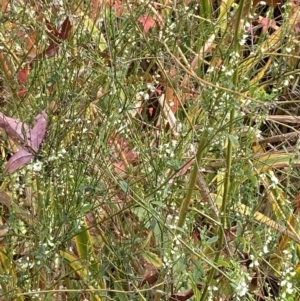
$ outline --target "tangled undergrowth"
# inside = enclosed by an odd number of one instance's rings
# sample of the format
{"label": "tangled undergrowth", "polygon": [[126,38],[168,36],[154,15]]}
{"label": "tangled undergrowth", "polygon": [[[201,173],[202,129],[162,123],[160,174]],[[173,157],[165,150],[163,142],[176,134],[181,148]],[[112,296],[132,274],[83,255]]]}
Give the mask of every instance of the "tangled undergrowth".
{"label": "tangled undergrowth", "polygon": [[1,91],[0,106],[0,147],[2,158],[0,165],[1,242],[0,249],[0,300],[171,300],[298,300],[300,296],[299,169],[299,55],[300,8],[298,1],[249,2],[244,0],[156,1],[50,1],[2,0],[1,4],[0,33]]}

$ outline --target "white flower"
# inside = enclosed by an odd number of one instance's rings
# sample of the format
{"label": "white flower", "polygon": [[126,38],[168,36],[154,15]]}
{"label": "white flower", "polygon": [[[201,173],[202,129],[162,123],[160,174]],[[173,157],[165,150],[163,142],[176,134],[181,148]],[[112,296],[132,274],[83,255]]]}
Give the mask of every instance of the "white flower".
{"label": "white flower", "polygon": [[241,280],[237,285],[236,287],[236,291],[237,295],[241,297],[246,295],[246,294],[248,290],[248,286],[246,282],[244,281],[246,280]]}
{"label": "white flower", "polygon": [[275,175],[273,171],[270,171],[270,177],[271,183],[270,187],[275,188],[276,188],[276,187],[279,183],[279,181],[277,177]]}
{"label": "white flower", "polygon": [[37,161],[33,163],[32,166],[32,170],[36,172],[37,172],[41,171],[42,167],[42,162],[38,161]]}

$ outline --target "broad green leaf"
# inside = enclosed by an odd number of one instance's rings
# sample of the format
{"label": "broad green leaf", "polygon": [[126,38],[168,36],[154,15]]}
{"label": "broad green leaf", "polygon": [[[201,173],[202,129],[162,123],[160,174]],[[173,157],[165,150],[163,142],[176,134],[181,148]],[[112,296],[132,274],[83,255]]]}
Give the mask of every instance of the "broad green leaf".
{"label": "broad green leaf", "polygon": [[217,241],[218,241],[219,238],[216,236],[209,238],[206,242],[207,244],[211,244]]}
{"label": "broad green leaf", "polygon": [[217,264],[219,265],[217,266],[222,266],[228,268],[230,268],[230,264],[226,261],[222,259],[219,259]]}
{"label": "broad green leaf", "polygon": [[228,135],[228,139],[229,139],[231,143],[233,148],[235,148],[239,147],[239,142],[238,140],[234,135],[230,134]]}
{"label": "broad green leaf", "polygon": [[162,262],[161,258],[157,257],[159,256],[149,251],[143,251],[142,254],[141,254],[145,261],[153,265],[154,267],[159,268],[162,266]]}

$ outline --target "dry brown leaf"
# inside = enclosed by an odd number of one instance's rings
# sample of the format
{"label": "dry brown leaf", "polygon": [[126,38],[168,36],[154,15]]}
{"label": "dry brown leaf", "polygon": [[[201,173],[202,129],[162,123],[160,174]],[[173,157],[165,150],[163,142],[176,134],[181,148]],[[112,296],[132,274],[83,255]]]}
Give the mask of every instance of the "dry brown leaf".
{"label": "dry brown leaf", "polygon": [[158,270],[151,264],[146,262],[144,264],[144,272],[142,277],[143,277],[139,284],[138,283],[138,288],[142,287],[145,283],[152,284],[153,284],[157,281],[159,273],[158,274]]}

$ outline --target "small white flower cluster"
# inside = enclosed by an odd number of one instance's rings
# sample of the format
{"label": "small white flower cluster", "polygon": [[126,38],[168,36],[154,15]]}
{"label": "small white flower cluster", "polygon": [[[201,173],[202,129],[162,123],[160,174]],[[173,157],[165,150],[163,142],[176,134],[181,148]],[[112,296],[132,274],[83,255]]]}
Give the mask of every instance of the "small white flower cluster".
{"label": "small white flower cluster", "polygon": [[23,169],[12,174],[13,182],[13,195],[14,197],[16,192],[17,193],[21,195],[23,194],[26,186],[25,183],[20,182],[20,174],[24,174]]}
{"label": "small white flower cluster", "polygon": [[27,290],[30,292],[35,294],[30,295],[32,296],[32,299],[34,299],[38,298],[38,300],[43,300],[41,297],[40,293],[39,295],[40,288],[35,289],[37,290]]}
{"label": "small white flower cluster", "polygon": [[248,285],[245,280],[245,278],[241,278],[237,284],[236,287],[236,293],[238,297],[242,297],[245,296],[248,291]]}
{"label": "small white flower cluster", "polygon": [[170,274],[171,272],[171,270],[174,264],[174,259],[170,256],[166,254],[163,258],[163,266],[166,270],[166,274]]}
{"label": "small white flower cluster", "polygon": [[140,101],[143,100],[147,100],[145,101],[149,100],[150,96],[147,91],[139,91],[136,96],[136,100]]}
{"label": "small white flower cluster", "polygon": [[53,155],[53,154],[48,157],[48,162],[49,162],[53,161],[58,160],[64,157],[67,151],[64,148],[62,149],[55,155]]}
{"label": "small white flower cluster", "polygon": [[273,171],[271,171],[269,172],[271,184],[270,183],[269,188],[274,189],[276,189],[277,185],[278,187],[279,181],[279,180],[275,175]]}
{"label": "small white flower cluster", "polygon": [[178,234],[173,238],[172,248],[169,253],[166,253],[163,258],[163,265],[166,270],[167,275],[171,273],[173,267],[180,258],[184,257],[184,252],[181,252],[180,250],[181,238],[182,238],[180,234]]}
{"label": "small white flower cluster", "polygon": [[130,133],[131,133],[131,121],[128,119],[126,119],[121,117],[117,119],[113,122],[113,125],[117,126],[117,133],[122,134],[123,134],[125,138],[128,138]]}
{"label": "small white flower cluster", "polygon": [[234,50],[230,55],[230,60],[228,65],[235,67],[233,66],[237,66],[236,67],[240,64],[240,54],[238,52],[234,52]]}
{"label": "small white flower cluster", "polygon": [[251,263],[249,266],[251,268],[258,267],[259,265],[259,263],[256,257],[252,254],[250,254],[249,257],[252,262]]}
{"label": "small white flower cluster", "polygon": [[292,284],[292,280],[295,275],[294,267],[292,263],[292,250],[284,250],[283,252],[285,256],[285,260],[283,260],[283,265],[282,270],[281,279],[283,279],[280,284],[281,288],[280,295],[280,301],[287,300],[288,295],[292,295],[295,291],[295,287],[293,283]]}
{"label": "small white flower cluster", "polygon": [[28,256],[25,258],[21,258],[17,260],[17,265],[23,270],[27,269],[31,269],[35,266],[35,262],[31,260],[30,259]]}
{"label": "small white flower cluster", "polygon": [[239,301],[240,299],[240,297],[245,297],[249,289],[248,282],[251,281],[252,277],[248,274],[244,272],[239,264],[240,263],[234,263],[235,268],[230,276],[232,279],[231,285],[233,288],[235,292],[235,300]]}
{"label": "small white flower cluster", "polygon": [[35,162],[31,162],[33,163],[27,165],[27,169],[29,170],[37,173],[41,171],[42,169],[43,163],[41,161],[37,160]]}
{"label": "small white flower cluster", "polygon": [[215,300],[215,293],[219,290],[218,287],[214,286],[213,287],[209,286],[208,288],[208,292],[207,301],[211,301]]}
{"label": "small white flower cluster", "polygon": [[272,234],[269,228],[266,234],[265,233],[266,237],[267,237],[264,245],[262,251],[260,251],[258,255],[261,256],[265,255],[263,254],[268,254],[270,250],[269,249],[269,245],[272,241]]}
{"label": "small white flower cluster", "polygon": [[170,142],[164,144],[160,144],[158,148],[159,152],[158,157],[163,159],[164,158],[171,158],[175,157],[175,153],[174,152],[176,148],[177,141],[176,140],[172,140],[170,144]]}

